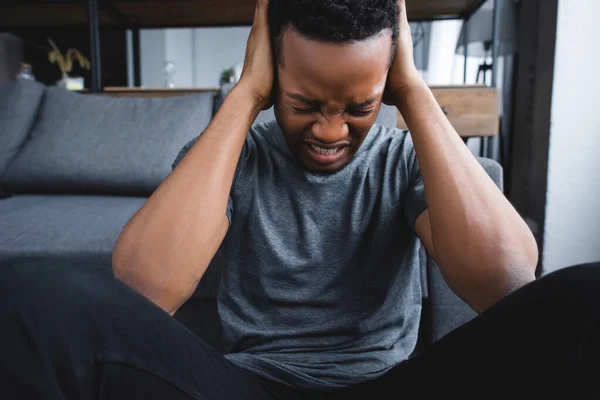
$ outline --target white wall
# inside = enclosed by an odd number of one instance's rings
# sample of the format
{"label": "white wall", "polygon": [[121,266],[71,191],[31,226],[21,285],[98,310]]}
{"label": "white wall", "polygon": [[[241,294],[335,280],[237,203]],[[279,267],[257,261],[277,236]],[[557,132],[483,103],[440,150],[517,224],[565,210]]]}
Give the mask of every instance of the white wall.
{"label": "white wall", "polygon": [[431,32],[429,54],[429,68],[427,72],[427,82],[431,85],[446,85],[463,82],[463,63],[464,57],[455,55],[457,43],[460,33],[463,24],[461,20],[449,20],[445,21],[436,21],[432,23]]}
{"label": "white wall", "polygon": [[164,30],[141,30],[140,35],[141,75],[141,85],[149,88],[164,87],[164,65],[166,58],[166,36]]}
{"label": "white wall", "polygon": [[196,78],[194,85],[198,87],[218,87],[221,73],[224,69],[229,68],[238,63],[243,63],[245,54],[245,48],[250,31],[250,27],[232,27],[230,28],[205,28],[195,29],[195,66]]}
{"label": "white wall", "polygon": [[174,83],[176,88],[188,88],[192,87],[215,88],[219,86],[219,81],[222,71],[238,63],[243,63],[246,44],[251,27],[232,27],[228,28],[216,28],[145,30],[141,30],[142,86],[147,87],[165,87],[165,74],[164,69],[166,61],[172,61],[175,65]]}
{"label": "white wall", "polygon": [[559,0],[556,51],[551,121],[544,252],[544,268],[546,273],[574,264],[600,260],[600,114],[599,110],[600,84],[597,67],[600,63],[600,46],[597,42],[600,32],[597,19],[600,14],[600,2],[596,0]]}
{"label": "white wall", "polygon": [[194,64],[194,29],[169,29],[165,31],[166,39],[165,43],[166,47],[166,61],[172,61],[175,65],[175,72],[173,78],[173,82],[176,88],[188,88],[193,86],[195,75]]}
{"label": "white wall", "polygon": [[[164,63],[168,60],[174,62],[176,67],[175,80],[176,87],[217,87],[222,70],[231,67],[237,63],[243,63],[246,43],[251,27],[230,27],[228,28],[217,28],[141,30],[142,78],[142,85],[148,87],[164,87]],[[430,85],[438,85],[459,84],[463,83],[463,57],[454,53],[462,24],[461,20],[450,20],[448,21],[436,21],[431,24],[431,41],[428,50],[428,71],[421,71]],[[474,84],[478,67],[482,59],[471,56],[468,61],[468,82]]]}

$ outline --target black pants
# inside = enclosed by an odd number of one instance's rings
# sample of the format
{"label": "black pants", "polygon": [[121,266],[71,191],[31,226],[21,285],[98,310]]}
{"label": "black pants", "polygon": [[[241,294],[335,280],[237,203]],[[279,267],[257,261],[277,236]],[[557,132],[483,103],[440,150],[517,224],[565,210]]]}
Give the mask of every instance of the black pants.
{"label": "black pants", "polygon": [[173,318],[124,285],[114,280],[109,271],[98,271],[84,265],[45,261],[29,261],[0,268],[0,399],[191,399],[214,400],[263,399],[413,399],[437,396],[465,398],[523,398],[600,399],[600,264],[572,267],[543,277],[519,290],[433,345],[422,354],[402,363],[380,379],[330,392],[314,392],[292,388],[267,381],[236,367]]}

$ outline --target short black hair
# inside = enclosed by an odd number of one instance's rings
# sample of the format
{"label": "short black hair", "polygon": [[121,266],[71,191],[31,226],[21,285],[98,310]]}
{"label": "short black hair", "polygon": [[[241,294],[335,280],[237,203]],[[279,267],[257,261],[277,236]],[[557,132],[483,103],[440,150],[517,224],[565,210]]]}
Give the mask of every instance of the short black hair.
{"label": "short black hair", "polygon": [[275,59],[280,63],[282,56],[282,36],[285,29],[290,27],[303,36],[309,39],[333,43],[345,43],[365,40],[389,28],[392,34],[392,57],[397,47],[399,31],[399,11],[398,0],[270,0],[269,9],[269,18],[270,32]]}

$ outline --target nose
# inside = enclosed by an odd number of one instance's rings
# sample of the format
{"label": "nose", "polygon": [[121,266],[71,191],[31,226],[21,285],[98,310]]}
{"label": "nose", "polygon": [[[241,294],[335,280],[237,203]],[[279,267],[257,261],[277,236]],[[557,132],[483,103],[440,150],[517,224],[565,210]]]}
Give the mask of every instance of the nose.
{"label": "nose", "polygon": [[341,114],[340,115],[336,115],[319,118],[320,119],[312,124],[312,133],[315,139],[324,143],[331,144],[336,143],[346,138],[350,132],[347,124]]}

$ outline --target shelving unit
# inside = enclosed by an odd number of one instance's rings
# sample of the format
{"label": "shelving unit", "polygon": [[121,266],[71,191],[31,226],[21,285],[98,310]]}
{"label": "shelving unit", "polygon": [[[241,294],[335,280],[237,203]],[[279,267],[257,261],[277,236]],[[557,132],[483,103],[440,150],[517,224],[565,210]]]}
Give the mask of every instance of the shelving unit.
{"label": "shelving unit", "polygon": [[[92,6],[98,7],[99,22],[101,26],[153,28],[251,25],[256,0],[94,0]],[[88,24],[88,14],[89,0],[3,0],[1,4],[0,23],[1,27],[20,26],[82,26]],[[485,0],[407,0],[409,18],[414,21],[443,19],[466,18],[480,6]]]}
{"label": "shelving unit", "polygon": [[[230,26],[247,26],[252,24],[254,9],[256,0],[1,0],[0,5],[0,31],[26,27],[36,28],[60,26],[89,27],[90,42],[91,80],[90,88],[92,92],[102,92],[102,67],[100,53],[100,27],[117,27],[131,29],[133,33],[134,79],[138,87],[140,82],[140,70],[139,29],[151,28]],[[428,21],[444,19],[468,19],[486,0],[407,0],[408,17],[410,21]]]}

